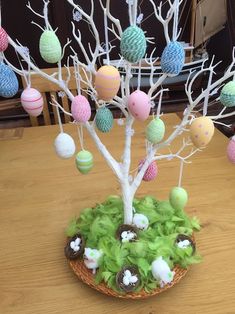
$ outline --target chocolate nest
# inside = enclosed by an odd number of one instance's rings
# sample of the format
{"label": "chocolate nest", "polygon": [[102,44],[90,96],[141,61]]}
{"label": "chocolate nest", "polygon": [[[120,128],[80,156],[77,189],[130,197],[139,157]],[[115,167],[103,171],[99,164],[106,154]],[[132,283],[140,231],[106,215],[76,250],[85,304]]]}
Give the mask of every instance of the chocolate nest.
{"label": "chocolate nest", "polygon": [[117,230],[116,234],[117,240],[118,238],[121,242],[122,241],[122,237],[121,236],[123,232],[128,231],[129,231],[135,234],[136,236],[131,240],[130,241],[130,242],[134,242],[138,239],[137,238],[138,229],[135,227],[131,225],[125,224],[121,225]]}
{"label": "chocolate nest", "polygon": [[179,234],[176,239],[176,244],[182,241],[187,240],[189,241],[193,251],[192,250],[192,254],[194,254],[196,250],[196,245],[192,238],[188,236],[183,234]]}
{"label": "chocolate nest", "polygon": [[[116,283],[118,287],[122,290],[126,292],[132,292],[139,286],[140,282],[140,275],[138,269],[134,266],[125,266],[121,271],[117,273],[116,278]],[[128,270],[130,271],[132,276],[136,275],[135,276],[139,279],[138,280],[136,283],[132,283],[127,286],[123,283],[123,279],[125,275],[125,271]]]}
{"label": "chocolate nest", "polygon": [[[66,258],[70,260],[74,260],[83,255],[85,246],[85,242],[83,236],[79,233],[77,234],[71,238],[69,238],[66,245],[64,249],[64,251]],[[77,252],[73,250],[70,246],[70,244],[71,242],[77,240],[75,239],[80,238],[81,240],[80,244],[80,248]]]}

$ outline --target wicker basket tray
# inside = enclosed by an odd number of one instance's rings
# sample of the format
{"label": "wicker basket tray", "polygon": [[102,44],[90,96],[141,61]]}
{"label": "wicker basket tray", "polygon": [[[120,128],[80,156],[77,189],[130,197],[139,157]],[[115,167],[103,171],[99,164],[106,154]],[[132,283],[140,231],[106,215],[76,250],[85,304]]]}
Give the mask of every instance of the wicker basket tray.
{"label": "wicker basket tray", "polygon": [[189,269],[183,269],[179,267],[175,267],[174,269],[175,273],[174,279],[171,283],[164,286],[164,288],[158,288],[151,292],[152,293],[148,293],[144,290],[140,291],[141,292],[133,293],[119,294],[105,285],[105,283],[100,283],[99,285],[95,284],[94,276],[92,273],[92,271],[88,270],[82,260],[76,260],[74,261],[70,260],[69,262],[70,266],[79,279],[92,288],[106,295],[125,299],[145,299],[151,296],[154,296],[159,294],[172,287],[176,284],[184,277],[188,270]]}

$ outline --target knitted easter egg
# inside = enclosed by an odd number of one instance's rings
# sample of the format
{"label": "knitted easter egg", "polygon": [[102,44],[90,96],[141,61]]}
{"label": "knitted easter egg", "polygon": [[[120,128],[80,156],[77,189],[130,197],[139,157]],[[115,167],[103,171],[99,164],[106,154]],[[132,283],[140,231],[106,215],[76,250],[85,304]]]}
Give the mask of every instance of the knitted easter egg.
{"label": "knitted easter egg", "polygon": [[[156,163],[154,160],[149,166],[146,171],[144,175],[143,180],[147,182],[154,180],[157,176],[158,172],[158,168]],[[141,160],[139,163],[139,168],[138,166],[139,171],[140,171],[145,161],[146,160]]]}
{"label": "knitted easter egg", "polygon": [[46,62],[51,63],[56,63],[61,60],[62,54],[62,50],[60,42],[57,36],[54,31],[46,30],[42,33],[42,34],[40,38],[39,47],[40,52],[41,56]]}
{"label": "knitted easter egg", "polygon": [[79,152],[76,157],[76,165],[78,170],[83,174],[87,174],[92,169],[93,165],[93,156],[89,151],[83,150]]}
{"label": "knitted easter egg", "polygon": [[203,117],[196,118],[192,123],[190,127],[190,136],[193,143],[196,147],[200,148],[206,146],[211,140],[214,134],[214,126],[213,122],[210,118],[206,117],[203,116]]}
{"label": "knitted easter egg", "polygon": [[140,61],[144,56],[146,52],[147,44],[146,40],[145,35],[142,29],[136,26],[129,26],[123,33],[121,39],[121,46],[120,46],[122,57],[123,55],[124,59],[132,63],[135,63]]}
{"label": "knitted easter egg", "polygon": [[169,199],[171,206],[177,210],[183,209],[187,203],[188,201],[188,195],[185,189],[184,189],[180,187],[175,187],[171,190],[170,194]]}
{"label": "knitted easter egg", "polygon": [[55,150],[57,155],[62,158],[66,159],[72,157],[74,154],[76,150],[76,147],[74,141],[72,137],[66,133],[60,133],[56,138],[54,142]]}
{"label": "knitted easter egg", "polygon": [[83,123],[87,122],[90,119],[91,115],[91,108],[89,103],[86,97],[82,95],[77,95],[79,96],[74,97],[73,102],[72,100],[71,111],[72,115],[75,121]]}
{"label": "knitted easter egg", "polygon": [[165,125],[163,121],[159,118],[155,118],[157,119],[153,119],[148,125],[146,129],[146,136],[147,140],[153,144],[157,144],[157,143],[161,142],[164,137],[165,133]]}
{"label": "knitted easter egg", "polygon": [[0,52],[4,52],[7,49],[8,45],[8,36],[5,30],[1,27],[0,28]]}
{"label": "knitted easter egg", "polygon": [[43,98],[40,92],[37,90],[33,88],[27,88],[22,92],[21,97],[21,102],[24,109],[28,114],[35,117],[40,115],[43,109]]}
{"label": "knitted easter egg", "polygon": [[227,107],[231,107],[235,106],[235,81],[231,81],[226,84],[221,91],[220,100],[223,105]]}
{"label": "knitted easter egg", "polygon": [[170,42],[165,48],[162,54],[161,59],[161,65],[162,71],[170,76],[177,76],[181,71],[183,67],[185,60],[185,52],[183,47],[181,43],[174,41],[175,42]]}
{"label": "knitted easter egg", "polygon": [[2,62],[0,64],[0,96],[6,98],[10,98],[14,96],[18,92],[19,86],[18,80],[14,72],[10,67]]}
{"label": "knitted easter egg", "polygon": [[128,102],[128,108],[133,117],[140,121],[143,121],[147,119],[150,113],[151,107],[151,102],[149,96],[145,93],[139,90],[134,91],[129,97]]}
{"label": "knitted easter egg", "polygon": [[112,113],[109,108],[104,107],[99,109],[98,108],[95,120],[96,125],[98,129],[99,130],[104,133],[106,133],[110,131],[112,129],[113,125],[113,117]]}
{"label": "knitted easter egg", "polygon": [[95,79],[95,86],[98,96],[99,99],[106,101],[108,101],[114,98],[117,94],[120,87],[120,76],[119,72],[115,67],[107,65],[105,65],[100,68],[97,72]]}
{"label": "knitted easter egg", "polygon": [[233,136],[228,145],[227,150],[227,156],[230,161],[235,164],[235,136]]}

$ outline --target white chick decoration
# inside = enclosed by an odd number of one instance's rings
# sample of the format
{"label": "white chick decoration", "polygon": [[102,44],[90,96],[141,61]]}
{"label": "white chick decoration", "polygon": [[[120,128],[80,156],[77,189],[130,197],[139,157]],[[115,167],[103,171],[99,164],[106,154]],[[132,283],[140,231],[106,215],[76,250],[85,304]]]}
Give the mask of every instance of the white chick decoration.
{"label": "white chick decoration", "polygon": [[139,278],[135,275],[132,275],[130,271],[129,270],[125,270],[123,280],[123,284],[126,286],[130,286],[128,285],[137,283],[138,279]]}
{"label": "white chick decoration", "polygon": [[161,256],[153,262],[151,267],[153,276],[155,279],[160,280],[160,286],[163,287],[167,284],[172,282],[174,278],[175,272],[170,270],[169,266],[162,256]]}
{"label": "white chick decoration", "polygon": [[84,255],[84,263],[87,268],[92,270],[94,275],[96,272],[96,270],[99,266],[99,261],[103,254],[101,250],[93,249],[89,248],[85,248]]}
{"label": "white chick decoration", "polygon": [[149,220],[148,219],[145,215],[141,214],[138,214],[136,213],[133,218],[133,224],[139,229],[144,230],[148,229],[149,224]]}

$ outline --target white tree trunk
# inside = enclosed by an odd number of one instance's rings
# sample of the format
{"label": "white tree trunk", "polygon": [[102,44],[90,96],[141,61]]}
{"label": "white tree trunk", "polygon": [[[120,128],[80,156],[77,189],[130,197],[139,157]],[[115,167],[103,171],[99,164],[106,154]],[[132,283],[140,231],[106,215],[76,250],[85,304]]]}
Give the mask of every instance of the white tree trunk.
{"label": "white tree trunk", "polygon": [[124,224],[126,224],[131,225],[133,221],[133,202],[134,196],[132,192],[131,193],[130,185],[127,177],[127,180],[123,180],[125,181],[121,182],[122,192],[122,197],[124,208]]}

